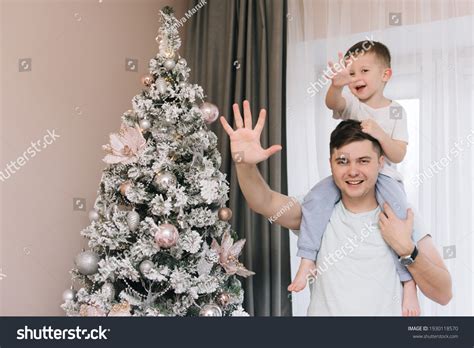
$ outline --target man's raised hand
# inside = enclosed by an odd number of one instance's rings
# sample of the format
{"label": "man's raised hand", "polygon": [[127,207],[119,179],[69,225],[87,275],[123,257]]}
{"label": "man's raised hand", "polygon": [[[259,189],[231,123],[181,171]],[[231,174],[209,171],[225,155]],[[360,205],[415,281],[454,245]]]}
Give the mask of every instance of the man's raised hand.
{"label": "man's raised hand", "polygon": [[236,126],[235,130],[231,127],[224,117],[220,116],[220,121],[224,129],[229,136],[230,137],[232,157],[235,163],[256,164],[265,160],[282,149],[281,145],[273,145],[267,149],[263,149],[260,142],[260,136],[265,124],[266,110],[262,109],[259,116],[258,121],[254,129],[252,129],[252,117],[250,109],[250,105],[248,101],[244,101],[243,105],[244,111],[244,120],[242,118],[238,104],[233,104],[233,110]]}

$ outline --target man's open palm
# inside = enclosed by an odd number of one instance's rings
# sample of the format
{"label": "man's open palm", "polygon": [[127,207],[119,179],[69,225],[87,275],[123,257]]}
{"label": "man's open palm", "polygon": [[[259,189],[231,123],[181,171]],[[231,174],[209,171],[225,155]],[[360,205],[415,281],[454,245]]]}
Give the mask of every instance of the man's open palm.
{"label": "man's open palm", "polygon": [[233,109],[236,126],[236,131],[231,127],[224,117],[219,118],[224,129],[229,136],[230,137],[232,157],[236,163],[256,164],[265,160],[283,148],[279,145],[274,145],[267,149],[263,149],[260,142],[260,136],[265,124],[266,110],[261,109],[258,121],[254,129],[252,129],[252,117],[250,109],[250,105],[248,101],[244,101],[243,105],[244,109],[244,121],[242,118],[238,104],[233,104]]}

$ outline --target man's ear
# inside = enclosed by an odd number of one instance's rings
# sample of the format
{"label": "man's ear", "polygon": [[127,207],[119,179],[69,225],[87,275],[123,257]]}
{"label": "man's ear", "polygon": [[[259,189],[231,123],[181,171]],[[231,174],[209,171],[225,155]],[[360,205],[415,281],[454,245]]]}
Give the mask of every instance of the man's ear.
{"label": "man's ear", "polygon": [[389,81],[393,74],[393,72],[391,68],[385,68],[384,70],[383,77],[383,81],[385,82]]}
{"label": "man's ear", "polygon": [[382,154],[379,158],[379,169],[380,171],[383,167],[385,162],[385,156],[383,155]]}

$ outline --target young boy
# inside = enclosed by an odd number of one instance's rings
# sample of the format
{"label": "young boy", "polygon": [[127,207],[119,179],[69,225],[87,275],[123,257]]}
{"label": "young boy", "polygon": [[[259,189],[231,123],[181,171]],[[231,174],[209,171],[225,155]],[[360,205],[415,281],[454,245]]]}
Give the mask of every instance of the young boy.
{"label": "young boy", "polygon": [[[362,121],[363,131],[369,134],[380,142],[385,156],[385,165],[380,173],[376,188],[377,201],[382,207],[385,202],[391,206],[399,218],[406,219],[407,203],[401,176],[392,163],[400,163],[405,157],[408,140],[406,113],[399,104],[386,98],[383,94],[385,86],[392,74],[390,53],[387,47],[379,42],[363,41],[356,44],[348,50],[344,57],[339,53],[339,65],[329,62],[332,74],[328,77],[333,81],[326,95],[326,106],[333,111],[334,119],[352,119]],[[340,199],[340,193],[330,176],[317,184],[305,198],[300,235],[298,241],[298,256],[302,258],[296,277],[287,290],[299,292],[304,288],[309,277],[314,276],[315,264],[323,236],[335,205]],[[394,254],[398,272],[403,285],[402,315],[407,316],[418,316],[420,312],[415,283],[407,269],[399,261],[399,256]],[[345,86],[349,87],[350,93],[342,93]],[[355,187],[361,182],[347,182]]]}

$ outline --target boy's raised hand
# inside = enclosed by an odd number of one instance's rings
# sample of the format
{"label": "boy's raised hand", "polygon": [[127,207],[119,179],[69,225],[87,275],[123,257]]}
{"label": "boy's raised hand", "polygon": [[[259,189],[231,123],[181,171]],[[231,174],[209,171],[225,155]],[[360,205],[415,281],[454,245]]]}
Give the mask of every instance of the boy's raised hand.
{"label": "boy's raised hand", "polygon": [[250,105],[248,101],[244,101],[243,105],[244,109],[244,121],[242,118],[238,104],[233,104],[233,110],[236,126],[235,130],[230,126],[224,117],[220,116],[220,121],[224,129],[229,136],[230,137],[232,157],[235,163],[256,164],[265,160],[282,149],[281,145],[273,145],[267,149],[263,149],[260,142],[260,136],[265,124],[266,110],[261,109],[258,121],[254,129],[252,129],[252,117],[250,109]]}
{"label": "boy's raised hand", "polygon": [[344,59],[343,55],[340,51],[338,54],[339,59],[338,62],[334,63],[331,61],[328,62],[329,68],[329,73],[325,76],[332,81],[332,85],[335,87],[343,87],[347,85],[356,81],[357,80],[350,75],[350,67],[353,61],[350,59]]}

